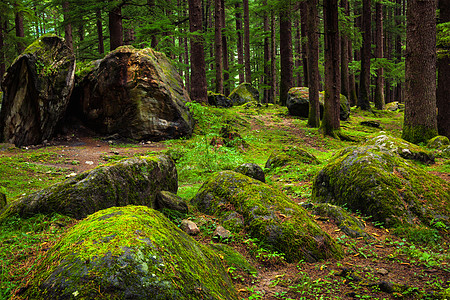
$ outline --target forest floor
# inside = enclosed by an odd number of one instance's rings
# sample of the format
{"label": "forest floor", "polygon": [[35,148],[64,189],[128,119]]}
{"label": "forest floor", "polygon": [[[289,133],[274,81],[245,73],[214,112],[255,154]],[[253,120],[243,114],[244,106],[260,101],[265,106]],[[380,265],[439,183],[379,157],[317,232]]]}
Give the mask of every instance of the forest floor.
{"label": "forest floor", "polygon": [[[153,153],[165,152],[176,158],[179,177],[179,195],[188,200],[194,196],[204,180],[213,172],[223,169],[232,169],[245,162],[254,162],[263,167],[272,150],[289,145],[298,145],[314,153],[322,163],[316,167],[309,166],[291,173],[277,171],[266,174],[267,183],[285,192],[294,201],[300,203],[309,201],[313,177],[335,152],[344,147],[356,144],[322,137],[316,130],[306,127],[306,120],[289,116],[286,109],[273,106],[268,108],[240,108],[229,110],[213,109],[206,111],[206,115],[198,120],[193,139],[176,141],[131,143],[113,138],[97,138],[92,132],[80,127],[70,130],[44,145],[19,149],[0,146],[0,190],[7,194],[8,199],[36,190],[102,164],[128,157]],[[247,259],[256,269],[256,273],[234,267],[227,267],[241,299],[438,299],[438,294],[446,291],[450,295],[450,237],[433,229],[417,231],[399,235],[365,217],[353,214],[365,222],[367,232],[373,239],[349,238],[330,220],[315,216],[316,222],[344,248],[345,258],[338,260],[332,259],[315,263],[301,262],[287,263],[280,254],[263,248],[258,242],[250,239],[243,233],[235,235],[227,242]],[[58,238],[76,222],[55,218],[40,217],[36,219],[26,220],[19,219],[0,225],[0,299],[10,299],[37,261]],[[360,120],[374,120],[380,122],[382,129],[397,137],[401,131],[402,112],[386,112],[370,113],[353,110],[351,120],[340,123],[346,133],[358,140],[378,134],[381,129],[361,126]],[[231,124],[240,130],[242,137],[250,144],[248,148],[234,149],[216,148],[209,144],[224,122]],[[189,218],[195,220],[201,217],[207,222],[200,226],[202,233],[195,238],[204,243],[212,243],[211,232],[217,225],[213,216],[206,216],[191,208]],[[450,170],[449,159],[438,158],[433,166],[420,166],[450,182]]]}

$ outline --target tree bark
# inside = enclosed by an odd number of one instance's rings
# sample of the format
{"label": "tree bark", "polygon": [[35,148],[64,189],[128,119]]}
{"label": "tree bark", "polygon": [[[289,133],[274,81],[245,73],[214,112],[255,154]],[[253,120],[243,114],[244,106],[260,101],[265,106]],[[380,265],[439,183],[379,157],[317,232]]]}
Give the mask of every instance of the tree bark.
{"label": "tree bark", "polygon": [[[375,57],[380,59],[384,57],[383,41],[383,7],[381,3],[377,1],[376,6],[376,53]],[[384,109],[385,105],[384,92],[384,71],[382,67],[377,69],[376,74],[376,81],[375,94],[374,98],[375,108],[380,110]]]}
{"label": "tree bark", "polygon": [[6,30],[6,21],[2,15],[0,15],[0,89],[1,91],[2,80],[6,70],[5,57],[5,40],[6,34],[5,36]]}
{"label": "tree bark", "polygon": [[306,30],[308,41],[307,53],[308,59],[308,72],[309,94],[309,105],[308,126],[316,128],[320,127],[320,115],[319,92],[319,51],[318,28],[318,0],[308,0],[306,5],[307,13],[305,14],[306,18]]}
{"label": "tree bark", "polygon": [[308,64],[307,49],[308,45],[306,36],[307,36],[306,32],[307,22],[306,24],[307,14],[307,3],[308,2],[304,1],[300,3],[300,8],[301,30],[301,37],[302,41],[301,45],[302,51],[301,49],[302,54],[303,78],[303,86],[307,87],[309,86],[308,75]]}
{"label": "tree bark", "polygon": [[407,32],[405,66],[405,110],[402,136],[405,140],[415,143],[426,142],[431,138],[437,135],[436,91],[436,21],[435,17],[436,9],[436,0],[408,0],[407,5]]}
{"label": "tree bark", "polygon": [[337,137],[337,132],[340,128],[340,120],[339,116],[340,106],[340,92],[341,86],[340,77],[340,46],[338,20],[338,6],[336,0],[324,0],[323,4],[324,16],[325,42],[325,86],[324,109],[324,113],[321,128],[323,134],[334,137]]}
{"label": "tree bark", "polygon": [[202,26],[202,0],[189,0],[189,10],[190,32],[192,33],[191,42],[191,88],[190,92],[192,100],[197,102],[206,104],[207,102],[206,68],[204,50],[204,40]]}
{"label": "tree bark", "polygon": [[301,39],[301,32],[300,23],[298,19],[296,19],[295,22],[296,33],[295,38],[295,51],[296,49],[295,56],[296,82],[296,86],[301,87],[303,84],[302,72],[300,70],[300,68],[302,64],[302,59],[301,52],[302,54]]}
{"label": "tree bark", "polygon": [[[446,52],[438,58],[438,76],[437,99],[437,104],[438,114],[437,118],[438,126],[438,131],[440,135],[446,136],[450,138],[450,102],[449,98],[450,92],[450,50],[447,44]],[[439,21],[443,23],[450,22],[450,2],[445,0],[439,0],[440,17]]]}
{"label": "tree bark", "polygon": [[248,0],[243,0],[244,14],[244,48],[245,70],[245,81],[249,83],[253,82],[252,81],[251,69],[250,58],[250,27],[249,22],[250,24],[249,17],[249,4]]}
{"label": "tree bark", "polygon": [[[347,36],[343,35],[341,35],[341,93],[349,99],[350,92],[349,91],[350,87],[349,86],[349,72],[348,68],[349,64],[349,55],[348,48],[349,40]],[[347,17],[348,15],[349,8],[348,4],[348,0],[341,0],[341,4],[340,4],[344,11],[346,15]]]}
{"label": "tree bark", "polygon": [[[397,34],[395,42],[396,63],[400,63],[401,62],[402,54],[402,44],[401,35]],[[396,3],[397,5],[395,11],[396,28],[399,29],[401,26],[401,21],[400,19],[402,15],[402,0],[397,0]],[[402,83],[398,82],[396,88],[395,86],[394,95],[394,100],[400,102],[404,102],[403,97],[403,92]]]}
{"label": "tree bark", "polygon": [[[24,23],[23,12],[18,10],[15,14],[15,27],[16,37],[18,37],[17,48],[17,52],[18,50],[19,54],[23,52],[25,49],[25,47],[23,39],[25,35],[24,34]],[[17,4],[15,4],[16,9],[19,9]]]}
{"label": "tree bark", "polygon": [[371,0],[363,0],[362,19],[362,27],[363,43],[361,51],[361,66],[360,81],[358,103],[358,107],[364,110],[370,110],[370,69],[371,47]]}
{"label": "tree bark", "polygon": [[281,68],[280,79],[280,102],[282,106],[286,106],[287,99],[289,90],[292,86],[293,78],[292,79],[293,70],[292,47],[291,21],[290,10],[291,9],[290,0],[284,0],[283,6],[280,10],[280,64]]}
{"label": "tree bark", "polygon": [[123,45],[123,36],[122,17],[121,8],[122,7],[118,6],[114,8],[109,12],[109,20],[110,42],[110,49],[111,51]]}
{"label": "tree bark", "polygon": [[223,72],[224,90],[224,94],[229,96],[230,92],[229,68],[229,60],[228,45],[227,34],[226,25],[225,4],[225,0],[221,0],[221,6],[222,14],[221,12],[222,38],[222,43],[223,65]]}
{"label": "tree bark", "polygon": [[103,33],[102,18],[101,11],[99,8],[96,12],[96,22],[98,41],[98,50],[100,54],[103,54],[104,52]]}
{"label": "tree bark", "polygon": [[240,11],[240,4],[238,1],[235,5],[236,30],[237,38],[237,52],[238,64],[240,65],[239,70],[239,84],[243,83],[245,80],[244,73],[242,68],[244,65],[243,43],[242,30],[242,15]]}
{"label": "tree bark", "polygon": [[264,0],[263,3],[264,8],[263,9],[263,18],[264,40],[264,62],[263,60],[264,67],[263,82],[264,88],[263,99],[263,103],[272,103],[272,99],[270,99],[271,96],[269,84],[270,84],[270,74],[270,41],[268,33],[269,31],[269,22],[268,11],[266,7],[267,5],[267,0]]}
{"label": "tree bark", "polygon": [[215,32],[215,92],[222,94],[224,93],[223,86],[223,52],[222,54],[223,49],[222,44],[222,11],[221,0],[215,0],[214,7]]}
{"label": "tree bark", "polygon": [[70,9],[69,6],[69,2],[67,1],[65,1],[62,3],[63,9],[65,33],[65,41],[67,46],[73,51],[73,43],[72,26],[71,22],[69,18]]}
{"label": "tree bark", "polygon": [[270,40],[271,38],[270,63],[270,74],[271,78],[270,83],[270,96],[269,98],[273,101],[270,103],[275,103],[276,101],[277,84],[276,59],[276,39],[275,20],[275,16],[273,10],[271,13],[270,21],[271,31],[271,35]]}
{"label": "tree bark", "polygon": [[[356,84],[355,75],[353,72],[349,74],[349,100],[350,106],[356,106],[357,104],[357,91]],[[353,52],[352,41],[350,40],[348,40],[348,54],[349,60],[350,62],[353,58]]]}

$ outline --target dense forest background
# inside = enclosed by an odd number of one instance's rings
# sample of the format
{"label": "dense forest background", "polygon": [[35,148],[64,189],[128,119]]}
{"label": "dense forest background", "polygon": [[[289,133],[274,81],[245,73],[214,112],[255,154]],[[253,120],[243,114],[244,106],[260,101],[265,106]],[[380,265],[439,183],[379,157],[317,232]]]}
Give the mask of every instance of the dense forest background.
{"label": "dense forest background", "polygon": [[[168,55],[176,65],[193,100],[205,103],[206,89],[227,95],[240,83],[249,82],[260,91],[262,102],[286,104],[287,92],[293,86],[307,86],[314,92],[326,89],[328,73],[333,78],[339,77],[338,91],[347,97],[351,105],[357,105],[363,109],[370,109],[370,101],[374,102],[376,108],[383,109],[385,103],[396,101],[403,102],[407,98],[405,82],[405,55],[407,51],[407,16],[409,11],[411,23],[421,6],[432,13],[432,22],[439,25],[430,34],[434,37],[424,47],[429,49],[434,56],[438,45],[440,60],[447,60],[444,69],[450,68],[445,51],[450,42],[450,27],[448,21],[448,4],[444,1],[430,0],[426,1],[386,0],[343,0],[339,1],[319,0],[298,1],[290,0],[239,1],[233,0],[133,0],[109,1],[77,0],[48,0],[44,1],[28,0],[7,0],[0,3],[0,73],[1,77],[17,55],[38,37],[49,33],[63,36],[76,55],[79,68],[90,61],[101,58],[108,52],[122,45],[131,45],[137,48],[151,47]],[[446,105],[448,92],[440,92],[431,102]],[[448,124],[441,123],[440,134],[449,135]],[[417,22],[425,24],[427,18],[419,12]],[[318,128],[318,121],[310,118],[309,125]],[[421,65],[436,64],[436,57],[433,62],[422,60]],[[442,75],[441,87],[449,86]],[[331,62],[327,71],[327,53]],[[336,86],[336,82],[328,81],[328,85]],[[340,124],[330,124],[336,130]]]}

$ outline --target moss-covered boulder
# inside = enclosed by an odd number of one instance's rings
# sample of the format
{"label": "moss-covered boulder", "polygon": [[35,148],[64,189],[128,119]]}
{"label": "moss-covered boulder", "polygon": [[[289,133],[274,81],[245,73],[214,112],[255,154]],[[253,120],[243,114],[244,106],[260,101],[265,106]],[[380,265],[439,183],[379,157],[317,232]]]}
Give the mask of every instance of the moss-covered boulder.
{"label": "moss-covered boulder", "polygon": [[0,192],[0,210],[2,210],[6,205],[7,204],[6,195]]}
{"label": "moss-covered boulder", "polygon": [[248,102],[254,101],[259,103],[259,93],[257,89],[253,87],[250,83],[242,83],[231,92],[229,96],[233,105],[241,105]]}
{"label": "moss-covered boulder", "polygon": [[448,137],[444,136],[436,136],[428,141],[427,143],[427,147],[429,148],[436,149],[441,147],[444,146],[450,145],[450,141]]}
{"label": "moss-covered boulder", "polygon": [[55,246],[50,249],[43,260],[37,265],[35,275],[21,291],[24,297],[30,299],[193,299],[239,299],[219,256],[206,246],[200,244],[179,229],[159,212],[144,206],[112,207],[93,214],[73,227]]}
{"label": "moss-covered boulder", "polygon": [[353,211],[358,211],[367,216],[371,216],[375,220],[381,222],[390,227],[421,224],[428,226],[435,222],[440,221],[450,227],[450,186],[446,181],[426,172],[411,162],[400,157],[394,152],[374,146],[349,147],[339,152],[319,173],[315,179],[312,192],[312,201],[319,202],[327,202],[339,205],[344,205]]}
{"label": "moss-covered boulder", "polygon": [[390,102],[385,105],[385,110],[391,111],[404,110],[405,107],[404,104],[397,102]]}
{"label": "moss-covered boulder", "polygon": [[157,195],[156,200],[154,208],[161,211],[162,210],[167,210],[176,211],[184,214],[188,213],[188,206],[185,200],[182,198],[171,192],[167,191],[161,191],[157,193]]}
{"label": "moss-covered boulder", "polygon": [[234,171],[240,173],[257,180],[262,181],[260,182],[265,182],[265,175],[264,171],[259,165],[252,163],[244,163],[235,169]]}
{"label": "moss-covered boulder", "polygon": [[392,136],[386,134],[382,134],[366,141],[363,145],[372,146],[383,151],[388,151],[394,154],[396,154],[405,159],[408,159],[418,161],[425,163],[434,163],[435,159],[433,153],[421,147],[406,141],[400,138],[396,138]]}
{"label": "moss-covered boulder", "polygon": [[320,228],[304,209],[279,191],[259,181],[238,173],[230,171],[224,171],[213,174],[208,181],[203,184],[198,193],[191,201],[202,212],[216,216],[221,222],[234,212],[240,214],[243,218],[244,228],[253,238],[257,238],[269,248],[285,254],[286,261],[296,261],[303,260],[311,262],[332,257],[340,257],[341,249],[329,235]]}
{"label": "moss-covered boulder", "polygon": [[248,274],[256,274],[257,272],[256,268],[244,257],[237,251],[233,248],[225,244],[218,243],[214,243],[209,245],[210,249],[211,248],[223,258],[225,263],[228,267],[238,271],[239,272],[244,272]]}
{"label": "moss-covered boulder", "polygon": [[176,193],[178,185],[177,180],[177,173],[174,162],[167,156],[162,155],[156,157],[152,156],[127,159],[111,164],[98,167],[90,171],[82,173],[63,182],[11,202],[3,211],[1,218],[14,214],[25,217],[40,213],[45,214],[58,213],[80,219],[99,210],[115,206],[125,206],[130,204],[139,205],[146,205],[150,207],[155,207],[156,199],[159,191],[168,191]]}
{"label": "moss-covered boulder", "polygon": [[269,157],[265,165],[265,168],[270,169],[286,166],[290,164],[320,164],[319,160],[312,154],[300,147],[294,146],[290,146],[288,147],[284,147],[283,149],[274,151]]}
{"label": "moss-covered boulder", "polygon": [[79,111],[84,122],[96,132],[109,135],[118,133],[123,137],[138,140],[159,140],[170,139],[188,136],[192,134],[193,122],[189,111],[185,105],[186,102],[191,102],[189,96],[176,69],[170,61],[164,54],[149,48],[139,50],[129,46],[124,46],[118,48],[110,53],[95,66],[84,78],[80,84],[80,98],[73,100],[74,111]]}
{"label": "moss-covered boulder", "polygon": [[220,107],[228,108],[233,106],[233,104],[230,98],[225,96],[225,95],[219,93],[215,93],[210,91],[209,90],[207,94],[208,100],[208,104],[213,106]]}
{"label": "moss-covered boulder", "polygon": [[53,35],[44,35],[28,47],[12,64],[8,69],[2,84],[4,95],[0,115],[0,140],[15,144],[17,146],[39,144],[48,139],[52,138],[55,133],[58,124],[64,117],[74,85],[75,61],[75,56],[60,37]]}

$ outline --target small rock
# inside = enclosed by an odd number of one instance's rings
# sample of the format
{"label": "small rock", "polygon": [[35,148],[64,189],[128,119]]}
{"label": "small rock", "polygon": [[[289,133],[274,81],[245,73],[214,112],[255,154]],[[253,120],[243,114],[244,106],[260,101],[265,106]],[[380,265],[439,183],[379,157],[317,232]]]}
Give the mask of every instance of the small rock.
{"label": "small rock", "polygon": [[245,163],[236,168],[235,171],[236,172],[243,174],[254,179],[258,180],[262,182],[265,182],[265,175],[263,170],[259,165],[252,163]]}
{"label": "small rock", "polygon": [[185,232],[190,235],[196,235],[200,233],[200,231],[196,224],[189,220],[186,219],[182,220],[180,228]]}
{"label": "small rock", "polygon": [[213,238],[218,238],[216,239],[222,240],[230,238],[232,234],[230,231],[219,225],[215,230],[213,234]]}
{"label": "small rock", "polygon": [[381,127],[381,123],[378,121],[368,120],[370,121],[363,121],[359,123],[364,126],[376,128],[380,128]]}
{"label": "small rock", "polygon": [[73,172],[71,173],[67,175],[66,174],[66,178],[68,178],[73,177],[77,175],[77,173]]}
{"label": "small rock", "polygon": [[383,268],[379,269],[377,269],[377,273],[383,275],[387,275],[389,273],[388,270],[387,270]]}
{"label": "small rock", "polygon": [[93,165],[94,164],[93,161],[86,161],[85,163],[89,165]]}

